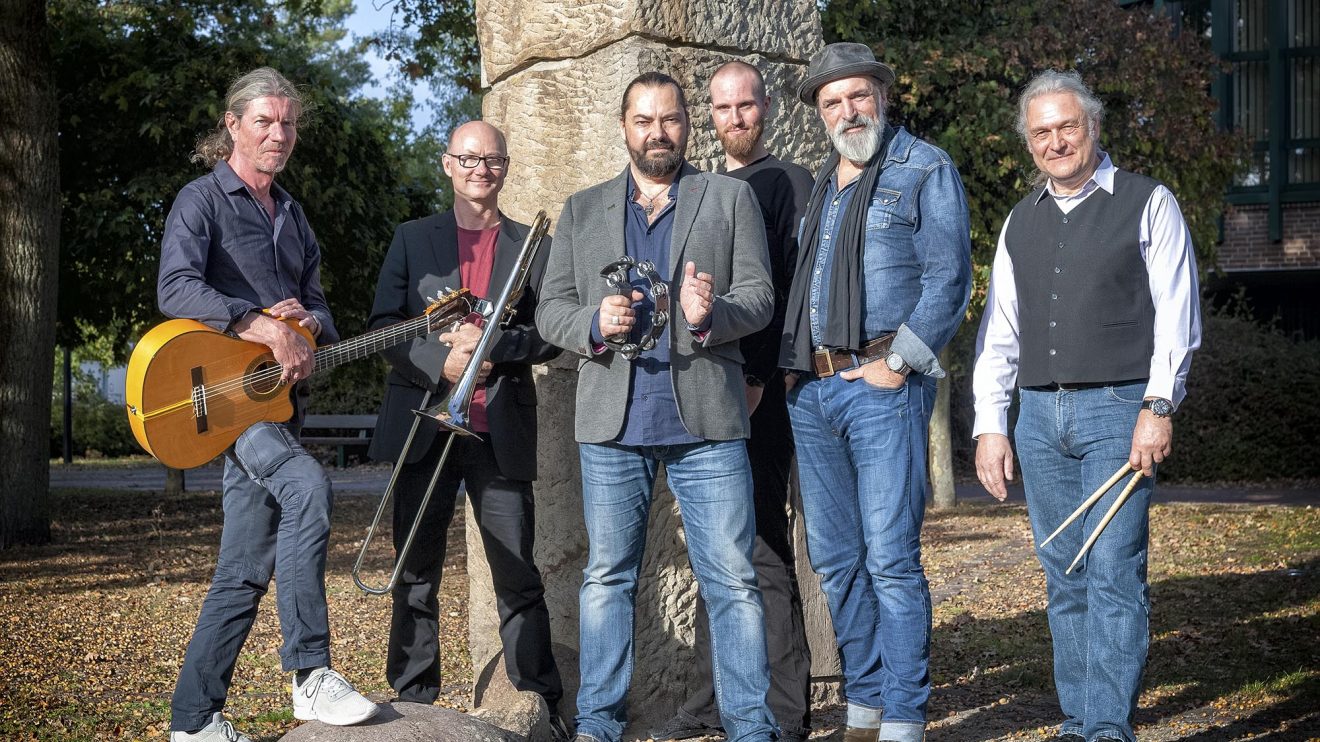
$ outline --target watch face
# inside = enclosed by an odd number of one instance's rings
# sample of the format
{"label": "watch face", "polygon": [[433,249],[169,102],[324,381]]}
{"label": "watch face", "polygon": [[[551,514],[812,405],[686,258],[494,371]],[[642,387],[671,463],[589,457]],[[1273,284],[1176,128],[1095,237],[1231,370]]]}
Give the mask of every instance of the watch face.
{"label": "watch face", "polygon": [[886,358],[886,365],[891,371],[898,372],[903,368],[904,362],[902,358],[897,353],[890,353]]}
{"label": "watch face", "polygon": [[1167,417],[1171,415],[1173,411],[1173,407],[1170,401],[1163,399],[1154,399],[1149,402],[1148,407],[1156,416],[1163,417]]}

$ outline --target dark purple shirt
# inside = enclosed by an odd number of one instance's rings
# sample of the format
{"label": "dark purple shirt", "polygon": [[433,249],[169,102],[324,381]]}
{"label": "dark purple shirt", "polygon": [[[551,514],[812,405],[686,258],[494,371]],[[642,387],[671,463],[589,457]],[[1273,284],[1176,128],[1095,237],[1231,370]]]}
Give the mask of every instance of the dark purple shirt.
{"label": "dark purple shirt", "polygon": [[158,278],[158,306],[166,316],[198,320],[221,331],[229,331],[234,323],[250,311],[258,311],[291,297],[296,299],[320,321],[319,345],[339,340],[319,279],[320,252],[318,244],[300,205],[281,187],[272,183],[271,194],[276,204],[274,220],[228,164],[221,159],[212,172],[188,184],[179,193],[166,220]]}

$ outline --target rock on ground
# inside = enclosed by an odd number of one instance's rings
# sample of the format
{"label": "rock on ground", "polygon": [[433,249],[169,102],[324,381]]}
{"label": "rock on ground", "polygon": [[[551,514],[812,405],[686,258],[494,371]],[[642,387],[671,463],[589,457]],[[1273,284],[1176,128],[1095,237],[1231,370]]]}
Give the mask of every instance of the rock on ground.
{"label": "rock on ground", "polygon": [[378,715],[363,725],[337,728],[317,721],[304,724],[280,738],[283,742],[525,742],[527,738],[462,713],[446,708],[420,704],[399,702],[382,704]]}

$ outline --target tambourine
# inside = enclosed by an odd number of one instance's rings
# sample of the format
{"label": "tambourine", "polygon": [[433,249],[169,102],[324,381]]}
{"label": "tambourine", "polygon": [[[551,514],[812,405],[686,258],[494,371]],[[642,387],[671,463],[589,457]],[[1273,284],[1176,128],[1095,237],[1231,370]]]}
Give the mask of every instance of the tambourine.
{"label": "tambourine", "polygon": [[607,336],[604,341],[605,345],[630,361],[636,358],[643,352],[654,348],[670,318],[670,301],[669,286],[657,272],[653,263],[649,261],[639,262],[626,255],[601,269],[601,275],[617,294],[630,296],[633,289],[629,276],[630,269],[635,269],[641,278],[648,282],[649,295],[654,307],[649,330],[637,341],[615,339],[623,336]]}

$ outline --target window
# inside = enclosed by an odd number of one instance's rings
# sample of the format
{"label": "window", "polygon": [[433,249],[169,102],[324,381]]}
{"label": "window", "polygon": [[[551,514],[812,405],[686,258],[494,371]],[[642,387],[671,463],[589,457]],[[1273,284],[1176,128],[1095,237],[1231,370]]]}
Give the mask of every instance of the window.
{"label": "window", "polygon": [[1234,203],[1270,204],[1269,235],[1272,240],[1282,239],[1281,203],[1320,200],[1320,4],[1314,0],[1212,0],[1212,42],[1218,55],[1230,64],[1230,69],[1220,76],[1215,88],[1221,103],[1221,125],[1244,133],[1254,142],[1250,163],[1231,189],[1228,199]]}

